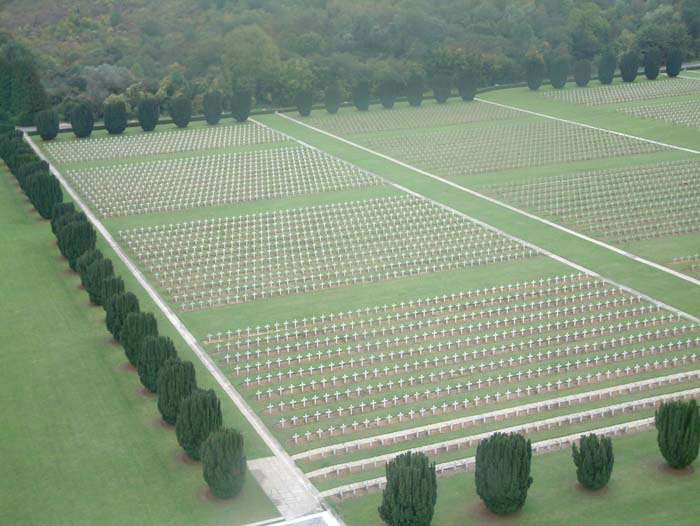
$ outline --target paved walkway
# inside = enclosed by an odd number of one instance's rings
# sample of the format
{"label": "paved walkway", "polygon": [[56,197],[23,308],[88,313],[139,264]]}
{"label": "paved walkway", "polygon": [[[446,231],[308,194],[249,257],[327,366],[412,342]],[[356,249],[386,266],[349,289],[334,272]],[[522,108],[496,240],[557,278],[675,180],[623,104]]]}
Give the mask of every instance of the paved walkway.
{"label": "paved walkway", "polygon": [[[318,501],[299,480],[297,477],[293,476],[283,463],[275,456],[248,461],[248,468],[254,477],[285,519],[294,519],[309,514],[322,511]],[[322,526],[325,523],[318,523]]]}

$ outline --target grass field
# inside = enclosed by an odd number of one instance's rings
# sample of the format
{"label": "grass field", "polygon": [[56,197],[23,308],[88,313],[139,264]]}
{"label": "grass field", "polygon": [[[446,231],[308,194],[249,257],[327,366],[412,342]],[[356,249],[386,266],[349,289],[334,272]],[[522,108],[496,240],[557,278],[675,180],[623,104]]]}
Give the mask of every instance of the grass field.
{"label": "grass field", "polygon": [[[240,497],[228,504],[214,504],[203,499],[199,492],[205,488],[200,465],[186,465],[177,458],[180,451],[173,430],[160,427],[155,398],[141,396],[137,376],[124,368],[125,359],[121,348],[108,342],[102,309],[90,307],[77,277],[67,272],[67,264],[60,260],[48,222],[39,221],[7,170],[0,169],[2,244],[7,247],[0,258],[5,277],[3,281],[3,322],[0,329],[5,351],[0,379],[3,394],[3,439],[0,443],[0,524],[34,525],[121,524],[136,522],[154,524],[240,524],[273,517],[278,513],[250,476]],[[234,407],[223,398],[224,420],[229,426],[235,422]],[[264,451],[252,437],[247,444],[252,457]],[[202,367],[197,369],[201,385],[212,385]],[[129,289],[136,290],[131,279],[125,276]],[[181,357],[188,352],[180,345]]]}

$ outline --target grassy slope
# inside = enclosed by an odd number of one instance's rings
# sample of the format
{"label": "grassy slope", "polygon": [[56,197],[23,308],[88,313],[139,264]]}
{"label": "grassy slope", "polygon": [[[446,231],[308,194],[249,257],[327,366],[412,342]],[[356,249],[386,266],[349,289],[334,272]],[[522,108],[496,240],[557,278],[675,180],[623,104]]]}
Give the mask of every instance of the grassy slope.
{"label": "grassy slope", "polygon": [[[3,438],[0,442],[0,524],[99,524],[104,525],[137,522],[147,524],[239,524],[276,516],[277,512],[250,476],[240,498],[222,506],[202,501],[197,494],[204,486],[199,465],[185,465],[177,460],[179,449],[173,432],[157,425],[156,399],[138,395],[139,382],[134,373],[123,370],[124,359],[121,349],[108,343],[101,309],[88,307],[85,293],[78,289],[78,277],[66,274],[66,263],[58,260],[49,224],[37,221],[8,172],[0,168],[0,220],[4,226],[0,238],[5,250],[0,257],[2,270],[3,320],[0,331],[4,351],[0,382],[3,401]],[[225,421],[231,424],[233,409],[227,403]],[[205,374],[199,369],[201,383]],[[136,289],[128,279],[128,288]]]}
{"label": "grassy slope", "polygon": [[[597,494],[587,494],[578,489],[570,449],[533,457],[532,474],[534,481],[522,512],[512,519],[495,519],[485,513],[475,491],[473,471],[439,479],[437,508],[431,526],[442,526],[508,523],[521,525],[554,526],[565,524],[594,524],[598,526],[629,524],[655,526],[659,524],[690,525],[697,524],[697,516],[700,511],[700,503],[695,496],[700,476],[697,470],[688,475],[671,474],[662,468],[662,459],[657,449],[655,432],[647,432],[614,439],[615,465],[611,481],[607,489]],[[379,493],[339,502],[334,506],[349,526],[379,526],[381,522],[376,511],[380,501]]]}

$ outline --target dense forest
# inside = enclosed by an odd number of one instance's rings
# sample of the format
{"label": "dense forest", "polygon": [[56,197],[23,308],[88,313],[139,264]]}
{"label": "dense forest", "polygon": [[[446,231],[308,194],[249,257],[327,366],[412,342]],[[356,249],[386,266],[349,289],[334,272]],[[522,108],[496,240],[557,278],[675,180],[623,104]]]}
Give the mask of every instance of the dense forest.
{"label": "dense forest", "polygon": [[[548,67],[563,58],[569,61],[590,60],[594,66],[604,53],[638,53],[642,60],[649,54],[663,58],[672,49],[681,49],[686,59],[700,56],[700,2],[693,0],[388,0],[379,2],[372,0],[170,0],[161,2],[145,0],[0,0],[0,72],[6,72],[1,86],[2,111],[26,122],[39,107],[53,106],[64,116],[77,99],[86,99],[100,118],[105,99],[119,94],[130,108],[148,92],[156,93],[162,101],[181,92],[195,100],[195,111],[201,111],[202,95],[213,87],[225,93],[245,85],[254,95],[256,105],[289,106],[300,91],[309,92],[314,100],[321,100],[323,90],[336,79],[342,97],[349,97],[354,83],[363,82],[371,87],[373,95],[381,96],[382,86],[404,86],[412,79],[423,78],[427,89],[443,72],[477,68],[482,86],[524,81],[527,61],[536,56]],[[37,75],[41,77],[45,92],[35,82]],[[30,94],[18,87],[33,86]]]}

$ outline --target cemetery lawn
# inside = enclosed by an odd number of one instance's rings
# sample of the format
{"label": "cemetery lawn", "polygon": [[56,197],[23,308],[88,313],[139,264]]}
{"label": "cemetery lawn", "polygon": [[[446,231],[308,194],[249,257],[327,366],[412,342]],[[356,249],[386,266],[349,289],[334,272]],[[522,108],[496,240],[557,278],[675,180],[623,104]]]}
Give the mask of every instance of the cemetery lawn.
{"label": "cemetery lawn", "polygon": [[[185,465],[177,459],[180,452],[173,430],[160,427],[155,398],[143,398],[137,376],[123,368],[125,360],[121,348],[107,342],[102,309],[88,306],[86,294],[78,288],[78,277],[67,272],[67,264],[60,260],[48,222],[40,221],[5,167],[0,170],[0,222],[3,226],[0,240],[5,249],[1,254],[3,311],[0,329],[4,352],[0,379],[3,395],[3,437],[0,443],[0,524],[43,525],[118,525],[134,523],[184,525],[242,524],[278,516],[276,510],[250,475],[241,495],[229,504],[215,504],[204,499],[201,465]],[[222,397],[225,424],[235,425],[234,407]],[[246,442],[253,456],[267,455],[266,448],[252,440]],[[214,382],[201,366],[197,370],[199,383],[208,386]],[[116,265],[128,288],[136,292],[135,283],[120,265]],[[187,349],[180,343],[178,349],[184,358]]]}
{"label": "cemetery lawn", "polygon": [[[700,511],[700,503],[695,495],[700,478],[696,461],[690,474],[678,475],[665,470],[656,442],[656,433],[652,431],[638,434],[613,438],[615,465],[609,486],[598,494],[585,493],[578,488],[570,449],[534,456],[532,462],[533,481],[523,510],[511,519],[494,518],[485,512],[475,490],[473,471],[438,479],[438,498],[432,526],[479,525],[511,523],[526,526],[559,526],[563,524],[594,524],[598,526],[613,526],[621,523],[654,526],[661,524],[672,524],[676,526],[695,525]],[[334,506],[348,526],[380,526],[381,522],[376,511],[381,499],[381,492],[336,502]]]}

